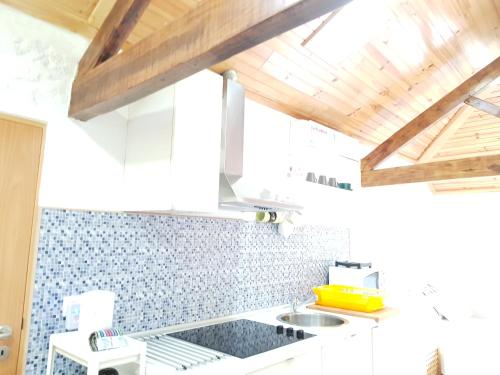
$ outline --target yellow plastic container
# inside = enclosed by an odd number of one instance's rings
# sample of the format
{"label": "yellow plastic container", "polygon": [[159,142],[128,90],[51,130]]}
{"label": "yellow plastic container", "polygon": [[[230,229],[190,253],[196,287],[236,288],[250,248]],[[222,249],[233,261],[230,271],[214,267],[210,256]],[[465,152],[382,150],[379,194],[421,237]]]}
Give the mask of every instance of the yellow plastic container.
{"label": "yellow plastic container", "polygon": [[382,294],[378,289],[370,288],[363,288],[341,285],[324,285],[322,286],[313,288],[313,292],[316,294],[317,298],[316,304],[323,306],[340,308],[350,310],[365,312],[372,312],[380,310],[384,308],[384,302]]}

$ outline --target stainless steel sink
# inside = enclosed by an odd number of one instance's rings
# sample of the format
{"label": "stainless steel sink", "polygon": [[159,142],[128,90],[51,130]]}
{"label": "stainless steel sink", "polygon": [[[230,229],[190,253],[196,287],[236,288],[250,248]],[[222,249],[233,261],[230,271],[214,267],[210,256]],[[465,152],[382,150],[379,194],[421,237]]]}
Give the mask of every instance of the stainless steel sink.
{"label": "stainless steel sink", "polygon": [[299,313],[291,312],[289,313],[285,313],[278,316],[277,319],[282,322],[287,324],[300,326],[305,327],[337,327],[346,324],[347,320],[331,315],[324,314],[318,313]]}

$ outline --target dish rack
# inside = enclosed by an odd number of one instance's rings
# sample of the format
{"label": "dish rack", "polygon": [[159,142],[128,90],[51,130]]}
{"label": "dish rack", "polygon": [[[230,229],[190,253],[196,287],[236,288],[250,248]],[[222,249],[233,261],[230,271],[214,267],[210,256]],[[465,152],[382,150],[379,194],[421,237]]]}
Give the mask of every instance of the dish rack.
{"label": "dish rack", "polygon": [[166,366],[174,369],[178,371],[184,371],[192,368],[197,367],[222,360],[228,356],[222,353],[172,337],[167,334],[142,334],[134,337],[138,340],[147,343],[146,361],[149,365]]}
{"label": "dish rack", "polygon": [[372,288],[364,288],[341,285],[323,285],[312,289],[317,298],[316,304],[322,306],[333,307],[363,312],[374,312],[384,308],[384,300],[380,290]]}

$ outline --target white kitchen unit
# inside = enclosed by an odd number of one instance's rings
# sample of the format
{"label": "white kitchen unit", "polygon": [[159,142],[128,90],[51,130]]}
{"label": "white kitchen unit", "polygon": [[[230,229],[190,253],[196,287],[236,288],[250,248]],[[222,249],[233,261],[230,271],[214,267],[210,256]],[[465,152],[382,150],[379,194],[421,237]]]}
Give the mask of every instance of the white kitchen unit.
{"label": "white kitchen unit", "polygon": [[285,181],[286,192],[294,196],[297,203],[303,207],[303,220],[308,223],[322,223],[326,220],[343,225],[347,225],[357,218],[356,199],[353,192],[330,186],[306,181],[307,172],[313,172],[318,180],[321,175],[334,178],[339,182],[350,182],[354,190],[360,187],[359,164],[359,143],[331,129],[311,121],[298,120],[247,99],[245,111],[245,168],[250,175],[269,181]]}
{"label": "white kitchen unit", "polygon": [[130,105],[125,166],[125,178],[124,209],[130,211],[150,211],[217,212],[218,202],[222,92],[222,76],[208,71],[203,71],[194,75]]}
{"label": "white kitchen unit", "polygon": [[337,182],[350,182],[355,188],[359,186],[359,166],[358,141],[349,142],[350,138],[342,135],[331,129],[311,121],[299,120],[250,100],[245,101],[245,118],[244,163],[245,175],[273,182],[285,181],[288,189],[292,189],[297,196],[297,202],[316,214],[315,210],[323,210],[327,207],[345,210],[350,203],[351,192],[333,187],[305,181],[308,172],[314,172],[317,179],[321,175],[336,178]]}
{"label": "white kitchen unit", "polygon": [[[125,162],[123,207],[125,211],[172,212],[219,214],[219,177],[220,173],[223,77],[210,71],[203,71],[132,104],[128,108],[127,136]],[[303,206],[310,216],[320,220],[322,215],[330,216],[332,210],[344,214],[351,211],[351,192],[333,187],[307,182],[304,177],[309,171],[337,178],[337,182],[350,182],[357,186],[352,176],[359,174],[358,162],[337,154],[340,149],[336,147],[337,134],[333,130],[309,121],[301,121],[245,98],[243,153],[243,167],[245,180],[283,196],[294,196],[298,205]]]}
{"label": "white kitchen unit", "polygon": [[[191,323],[173,327],[168,327],[132,335],[137,339],[148,344],[147,365],[147,373],[160,375],[179,373],[198,375],[217,374],[246,375],[301,375],[309,373],[319,375],[372,375],[371,362],[371,329],[374,325],[371,320],[352,317],[343,317],[348,323],[338,327],[306,327],[282,323],[277,317],[290,312],[290,307],[279,307],[202,322]],[[133,369],[120,367],[120,373],[124,375],[134,375]],[[297,340],[299,330],[306,334],[305,339]],[[299,311],[310,314],[303,306]],[[288,329],[294,329],[289,337]],[[281,333],[277,330],[279,325],[282,329]]]}

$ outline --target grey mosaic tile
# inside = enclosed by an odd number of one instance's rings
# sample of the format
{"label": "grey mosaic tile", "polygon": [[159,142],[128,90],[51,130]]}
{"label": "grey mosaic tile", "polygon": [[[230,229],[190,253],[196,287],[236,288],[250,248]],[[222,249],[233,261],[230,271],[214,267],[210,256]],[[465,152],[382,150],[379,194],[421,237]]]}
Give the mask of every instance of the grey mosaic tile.
{"label": "grey mosaic tile", "polygon": [[[349,230],[314,226],[300,227],[288,240],[278,235],[276,226],[223,219],[182,217],[44,209],[42,214],[26,375],[44,375],[50,334],[65,331],[61,310],[63,297],[95,289],[113,290],[117,295],[114,318],[114,325],[129,333],[223,316],[288,303],[292,297],[303,298],[309,294],[312,286],[325,283],[327,279],[327,268],[335,259],[348,257],[349,248]],[[82,369],[69,361],[58,358],[55,365],[58,374],[81,374]]]}

